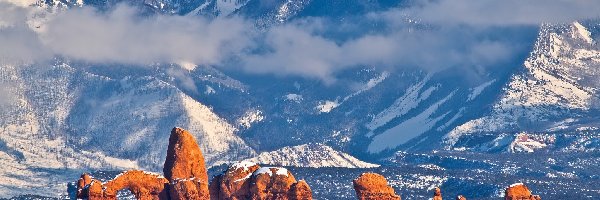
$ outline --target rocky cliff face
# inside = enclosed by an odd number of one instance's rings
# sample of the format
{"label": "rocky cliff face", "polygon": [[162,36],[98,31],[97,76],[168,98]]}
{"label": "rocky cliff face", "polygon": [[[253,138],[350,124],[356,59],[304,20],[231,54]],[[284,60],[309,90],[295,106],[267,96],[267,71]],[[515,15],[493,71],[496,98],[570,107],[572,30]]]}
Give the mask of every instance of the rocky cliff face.
{"label": "rocky cliff face", "polygon": [[251,197],[250,192],[250,181],[247,181],[252,175],[253,172],[260,168],[260,166],[254,163],[250,162],[240,162],[230,166],[224,173],[216,176],[211,182],[210,187],[211,199],[221,199],[225,198],[236,199],[247,199]]}
{"label": "rocky cliff face", "polygon": [[192,135],[184,129],[178,128],[174,128],[171,133],[167,152],[167,156],[164,165],[163,171],[166,177],[170,182],[169,187],[169,191],[171,199],[209,199],[208,184],[208,176],[203,156],[201,151],[196,141]]}

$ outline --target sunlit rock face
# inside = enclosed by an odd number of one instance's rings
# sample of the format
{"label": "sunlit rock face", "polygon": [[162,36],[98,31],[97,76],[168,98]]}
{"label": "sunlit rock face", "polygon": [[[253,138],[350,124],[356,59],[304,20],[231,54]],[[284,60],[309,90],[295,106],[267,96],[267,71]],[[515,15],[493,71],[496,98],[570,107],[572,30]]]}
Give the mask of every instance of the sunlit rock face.
{"label": "sunlit rock face", "polygon": [[394,189],[390,186],[388,184],[387,180],[381,175],[374,173],[365,173],[353,181],[355,191],[357,196],[359,200],[379,200],[383,199],[388,200],[399,200],[401,199],[399,195],[396,195]]}

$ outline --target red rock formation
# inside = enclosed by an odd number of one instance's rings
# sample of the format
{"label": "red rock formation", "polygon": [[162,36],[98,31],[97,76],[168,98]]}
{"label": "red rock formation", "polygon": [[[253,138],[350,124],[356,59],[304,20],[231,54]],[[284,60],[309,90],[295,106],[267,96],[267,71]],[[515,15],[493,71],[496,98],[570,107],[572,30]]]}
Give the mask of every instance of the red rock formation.
{"label": "red rock formation", "polygon": [[252,199],[270,200],[279,199],[281,200],[288,199],[287,196],[292,184],[294,184],[296,181],[294,177],[288,170],[283,168],[269,167],[263,167],[253,172],[252,179],[252,184],[250,188],[252,195]]}
{"label": "red rock formation", "polygon": [[467,200],[466,197],[462,196],[463,195],[458,195],[456,198],[456,200]]}
{"label": "red rock formation", "polygon": [[206,200],[210,199],[210,195],[208,189],[208,185],[206,181],[195,178],[189,179],[182,179],[176,180],[170,183],[169,187],[170,195],[170,199],[175,200]]}
{"label": "red rock formation", "polygon": [[288,194],[289,199],[292,200],[311,200],[312,198],[312,192],[309,186],[304,180],[301,180],[296,183],[292,184],[292,185]]}
{"label": "red rock formation", "polygon": [[103,185],[101,181],[92,178],[89,174],[85,173],[83,174],[82,174],[77,184],[77,198],[81,199],[100,200],[106,200],[117,199],[114,197],[108,197],[104,195]]}
{"label": "red rock formation", "polygon": [[208,176],[203,156],[201,151],[194,137],[186,130],[177,127],[172,129],[167,150],[167,156],[164,164],[163,173],[166,178],[171,181],[178,179],[198,178],[202,180],[208,180]]}
{"label": "red rock formation", "polygon": [[137,199],[150,200],[167,199],[168,194],[165,189],[165,185],[169,182],[166,179],[159,175],[147,173],[142,171],[134,170],[125,172],[119,175],[114,179],[103,184],[99,181],[91,178],[88,174],[83,174],[78,182],[78,189],[77,198],[88,198],[91,200],[96,199],[100,200],[109,199],[116,199],[117,191],[125,189],[129,189],[134,194]]}
{"label": "red rock formation", "polygon": [[251,182],[252,173],[260,168],[260,166],[254,163],[250,162],[240,162],[231,165],[225,172],[225,173],[214,178],[217,181],[213,180],[211,192],[213,199],[247,199],[251,198],[250,188]]}
{"label": "red rock formation", "polygon": [[116,197],[114,196],[108,196],[104,194],[103,185],[100,181],[93,179],[92,180],[88,187],[87,185],[88,191],[88,195],[89,195],[88,199],[91,200],[116,200]]}
{"label": "red rock formation", "polygon": [[359,200],[399,200],[401,199],[399,195],[396,195],[393,188],[389,186],[387,180],[382,176],[378,174],[374,173],[364,173],[353,181],[355,191],[357,196]]}
{"label": "red rock formation", "polygon": [[442,200],[441,189],[437,187],[436,187],[434,191],[434,195],[433,200]]}
{"label": "red rock formation", "polygon": [[86,173],[85,173],[81,175],[80,178],[77,183],[77,188],[76,197],[79,198],[87,198],[89,195],[89,191],[87,187],[89,186],[92,181],[92,179],[90,175]]}
{"label": "red rock formation", "polygon": [[541,200],[541,198],[537,195],[532,195],[531,191],[523,184],[521,183],[517,183],[508,187],[505,191],[505,200]]}
{"label": "red rock formation", "polygon": [[232,165],[226,170],[224,174],[216,176],[211,182],[210,189],[211,195],[211,199],[216,200],[243,200],[247,199],[262,200],[294,200],[298,199],[303,200],[308,200],[312,199],[312,191],[305,181],[296,182],[295,178],[286,168],[266,167],[261,168],[256,164],[248,162],[241,162]]}
{"label": "red rock formation", "polygon": [[103,184],[104,188],[104,195],[111,197],[116,197],[118,190],[129,189],[132,193],[138,199],[142,199],[146,200],[155,199],[167,199],[168,194],[165,187],[168,182],[165,178],[160,175],[146,172],[138,170],[134,170],[130,171],[127,171],[119,175],[114,179]]}
{"label": "red rock formation", "polygon": [[163,171],[165,176],[170,182],[169,189],[170,194],[172,200],[183,199],[209,199],[210,197],[208,187],[208,176],[203,156],[201,151],[194,137],[187,131],[180,128],[174,128],[171,132],[167,152],[167,156],[164,165]]}

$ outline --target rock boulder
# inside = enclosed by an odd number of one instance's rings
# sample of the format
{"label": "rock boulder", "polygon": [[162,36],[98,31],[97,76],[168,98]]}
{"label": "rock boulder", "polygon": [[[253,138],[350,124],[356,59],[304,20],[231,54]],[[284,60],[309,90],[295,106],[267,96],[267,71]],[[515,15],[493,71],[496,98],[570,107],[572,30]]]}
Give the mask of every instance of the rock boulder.
{"label": "rock boulder", "polygon": [[381,175],[374,173],[364,173],[353,181],[354,188],[357,196],[359,200],[399,200],[401,199],[399,195],[396,195],[393,188],[389,186],[387,180]]}

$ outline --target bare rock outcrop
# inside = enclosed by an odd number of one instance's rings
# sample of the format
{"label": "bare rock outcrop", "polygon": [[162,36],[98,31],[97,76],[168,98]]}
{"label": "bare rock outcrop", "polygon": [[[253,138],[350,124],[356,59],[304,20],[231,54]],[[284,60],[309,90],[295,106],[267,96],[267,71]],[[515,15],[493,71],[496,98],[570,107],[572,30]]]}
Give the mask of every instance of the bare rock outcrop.
{"label": "bare rock outcrop", "polygon": [[263,200],[278,199],[282,200],[284,199],[288,199],[288,192],[292,186],[296,181],[295,177],[285,168],[269,167],[263,167],[253,172],[252,179],[252,183],[250,189],[252,195],[252,199],[259,199]]}
{"label": "bare rock outcrop", "polygon": [[261,167],[256,164],[249,162],[240,162],[232,165],[222,174],[217,176],[212,180],[210,185],[211,199],[216,200],[243,200],[247,199],[260,200],[294,200],[299,199],[304,200],[308,200],[312,199],[312,192],[306,181],[296,181],[295,177],[286,168],[270,167]]}
{"label": "bare rock outcrop", "polygon": [[106,199],[117,199],[115,198],[107,197],[104,195],[103,186],[102,182],[98,180],[92,178],[89,174],[85,173],[81,175],[81,176],[77,183],[77,190],[76,197],[79,199],[101,200]]}
{"label": "bare rock outcrop", "polygon": [[169,183],[169,192],[172,200],[192,200],[196,199],[201,200],[205,200],[210,198],[208,186],[208,175],[203,156],[201,151],[194,137],[187,131],[181,128],[176,127],[171,132],[168,146],[166,159],[164,165],[163,172]]}
{"label": "bare rock outcrop", "polygon": [[522,183],[517,183],[510,185],[505,191],[505,200],[541,200],[541,197],[537,195],[532,195],[531,191]]}
{"label": "bare rock outcrop", "polygon": [[131,191],[137,199],[150,200],[167,199],[168,195],[165,189],[165,187],[168,182],[165,178],[159,175],[136,170],[127,171],[119,175],[112,180],[105,183],[92,178],[87,174],[83,174],[79,180],[77,186],[78,186],[77,195],[78,198],[87,198],[91,200],[103,200],[116,199],[117,192],[120,190],[127,189]]}
{"label": "bare rock outcrop", "polygon": [[163,176],[138,170],[130,170],[132,171],[127,171],[119,175],[114,179],[103,184],[104,188],[104,196],[116,197],[118,190],[129,189],[132,193],[138,199],[166,199],[167,195],[168,195],[165,187],[168,182]]}
{"label": "bare rock outcrop", "polygon": [[434,195],[433,200],[442,200],[441,189],[437,187],[434,189]]}
{"label": "bare rock outcrop", "polygon": [[241,162],[230,165],[224,173],[213,178],[210,187],[211,199],[250,199],[252,195],[250,192],[250,187],[251,183],[250,179],[254,171],[258,170],[260,166],[254,163],[250,162]]}
{"label": "bare rock outcrop", "polygon": [[381,175],[374,173],[364,173],[353,181],[354,188],[357,196],[359,200],[401,200],[400,196],[395,194],[394,189],[390,186],[388,184],[387,180]]}
{"label": "bare rock outcrop", "polygon": [[300,180],[292,185],[288,194],[289,199],[292,200],[311,200],[312,198],[312,192],[309,186],[304,180]]}
{"label": "bare rock outcrop", "polygon": [[196,178],[203,180],[208,180],[207,168],[206,169],[203,155],[193,135],[181,128],[176,127],[172,129],[169,141],[166,158],[163,169],[164,176],[169,180]]}

